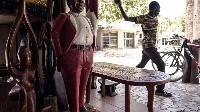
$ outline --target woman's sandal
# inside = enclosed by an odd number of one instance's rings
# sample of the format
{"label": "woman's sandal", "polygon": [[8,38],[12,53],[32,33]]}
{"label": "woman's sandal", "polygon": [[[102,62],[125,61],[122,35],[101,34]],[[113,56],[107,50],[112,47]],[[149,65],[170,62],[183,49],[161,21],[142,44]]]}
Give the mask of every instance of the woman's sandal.
{"label": "woman's sandal", "polygon": [[172,95],[172,94],[165,91],[161,91],[163,92],[155,92],[155,95],[167,97],[171,97]]}

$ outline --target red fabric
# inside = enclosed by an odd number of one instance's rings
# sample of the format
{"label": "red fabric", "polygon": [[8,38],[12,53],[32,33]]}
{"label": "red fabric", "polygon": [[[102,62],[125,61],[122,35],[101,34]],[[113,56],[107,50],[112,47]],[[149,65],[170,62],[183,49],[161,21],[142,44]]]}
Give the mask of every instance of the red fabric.
{"label": "red fabric", "polygon": [[85,0],[85,2],[86,12],[88,12],[89,8],[89,0]]}
{"label": "red fabric", "polygon": [[98,0],[85,0],[86,8],[86,12],[89,10],[94,10],[95,12],[95,14],[98,20]]}
{"label": "red fabric", "polygon": [[83,106],[84,106],[84,98],[86,86],[89,75],[93,61],[93,51],[92,49],[88,50],[84,50],[68,49],[70,50],[66,53],[66,57],[62,58],[60,61],[61,69],[61,73],[62,73],[66,89],[68,100],[69,104],[70,112],[79,112],[79,108]]}
{"label": "red fabric", "polygon": [[[70,47],[74,39],[76,32],[76,31],[67,14],[60,14],[56,20],[52,30],[52,42],[56,55],[56,56],[63,55],[64,53],[65,56],[59,60],[58,61],[58,67],[60,66],[61,71],[65,84],[68,100],[69,102],[70,112],[79,112],[79,107],[85,106],[84,105],[84,98],[86,85],[93,61],[93,53],[94,53],[93,49],[87,50],[81,50],[71,49]],[[94,44],[95,43],[91,44],[94,45]]]}
{"label": "red fabric", "polygon": [[[69,49],[71,45],[72,41],[73,42],[76,32],[76,31],[68,16],[66,14],[62,13],[60,13],[55,22],[51,33],[52,37],[51,37],[54,49],[56,56],[64,55]],[[60,65],[58,59],[57,61],[57,71],[60,72],[61,70]]]}
{"label": "red fabric", "polygon": [[56,56],[62,55],[68,51],[74,39],[76,32],[76,31],[68,16],[66,14],[62,13],[57,17],[57,18],[54,24],[51,35],[52,35],[52,41]]}

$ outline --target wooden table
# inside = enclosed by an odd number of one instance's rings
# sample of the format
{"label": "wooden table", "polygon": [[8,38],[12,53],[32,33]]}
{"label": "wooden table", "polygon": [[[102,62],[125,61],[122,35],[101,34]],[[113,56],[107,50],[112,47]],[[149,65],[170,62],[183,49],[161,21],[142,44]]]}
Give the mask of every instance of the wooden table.
{"label": "wooden table", "polygon": [[[152,70],[142,69],[134,67],[130,67],[121,65],[114,64],[102,62],[95,62],[94,65],[93,69],[91,74],[94,76],[97,76],[102,78],[102,92],[101,94],[104,98],[105,94],[105,79],[107,79],[118,82],[124,84],[125,84],[125,112],[130,112],[130,85],[139,86],[146,86],[146,87],[148,91],[148,105],[147,103],[148,110],[149,112],[153,112],[153,103],[155,91],[155,86],[158,85],[164,84],[170,81],[170,76],[162,72]],[[86,98],[86,103],[89,103],[90,97],[91,86],[90,86],[87,87]],[[87,82],[89,82],[89,85],[91,84],[91,80]]]}

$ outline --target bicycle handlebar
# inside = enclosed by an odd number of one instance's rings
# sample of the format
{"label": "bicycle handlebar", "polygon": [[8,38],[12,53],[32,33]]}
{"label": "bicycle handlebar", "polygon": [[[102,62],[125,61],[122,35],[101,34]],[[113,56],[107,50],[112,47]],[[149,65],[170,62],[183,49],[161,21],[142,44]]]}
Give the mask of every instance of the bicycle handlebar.
{"label": "bicycle handlebar", "polygon": [[[200,48],[200,45],[196,45],[194,44],[188,43],[188,39],[183,37],[184,36],[180,36],[176,35],[174,36],[180,38],[184,39],[183,45],[185,46],[184,47],[190,46],[193,47]],[[184,42],[185,42],[186,43],[184,43]]]}

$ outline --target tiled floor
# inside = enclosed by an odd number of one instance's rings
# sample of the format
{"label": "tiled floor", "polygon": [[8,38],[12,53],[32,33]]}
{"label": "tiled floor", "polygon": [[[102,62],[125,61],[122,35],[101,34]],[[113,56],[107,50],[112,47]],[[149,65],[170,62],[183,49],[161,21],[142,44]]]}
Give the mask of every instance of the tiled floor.
{"label": "tiled floor", "polygon": [[[171,82],[167,84],[166,85],[166,90],[169,90],[173,95],[172,97],[168,98],[160,96],[155,96],[154,101],[154,111],[157,112],[200,112],[200,85],[198,84],[187,84],[180,82]],[[125,96],[124,98],[125,93],[124,86],[123,84],[119,84],[116,89],[117,94],[119,95],[111,97],[109,96],[101,97],[100,93],[98,93],[98,89],[100,91],[99,84],[97,89],[92,90],[90,104],[96,108],[101,112],[124,112],[125,102]],[[131,89],[131,112],[147,112],[147,106],[146,108],[147,100],[147,92],[146,87],[138,86],[132,86]]]}

